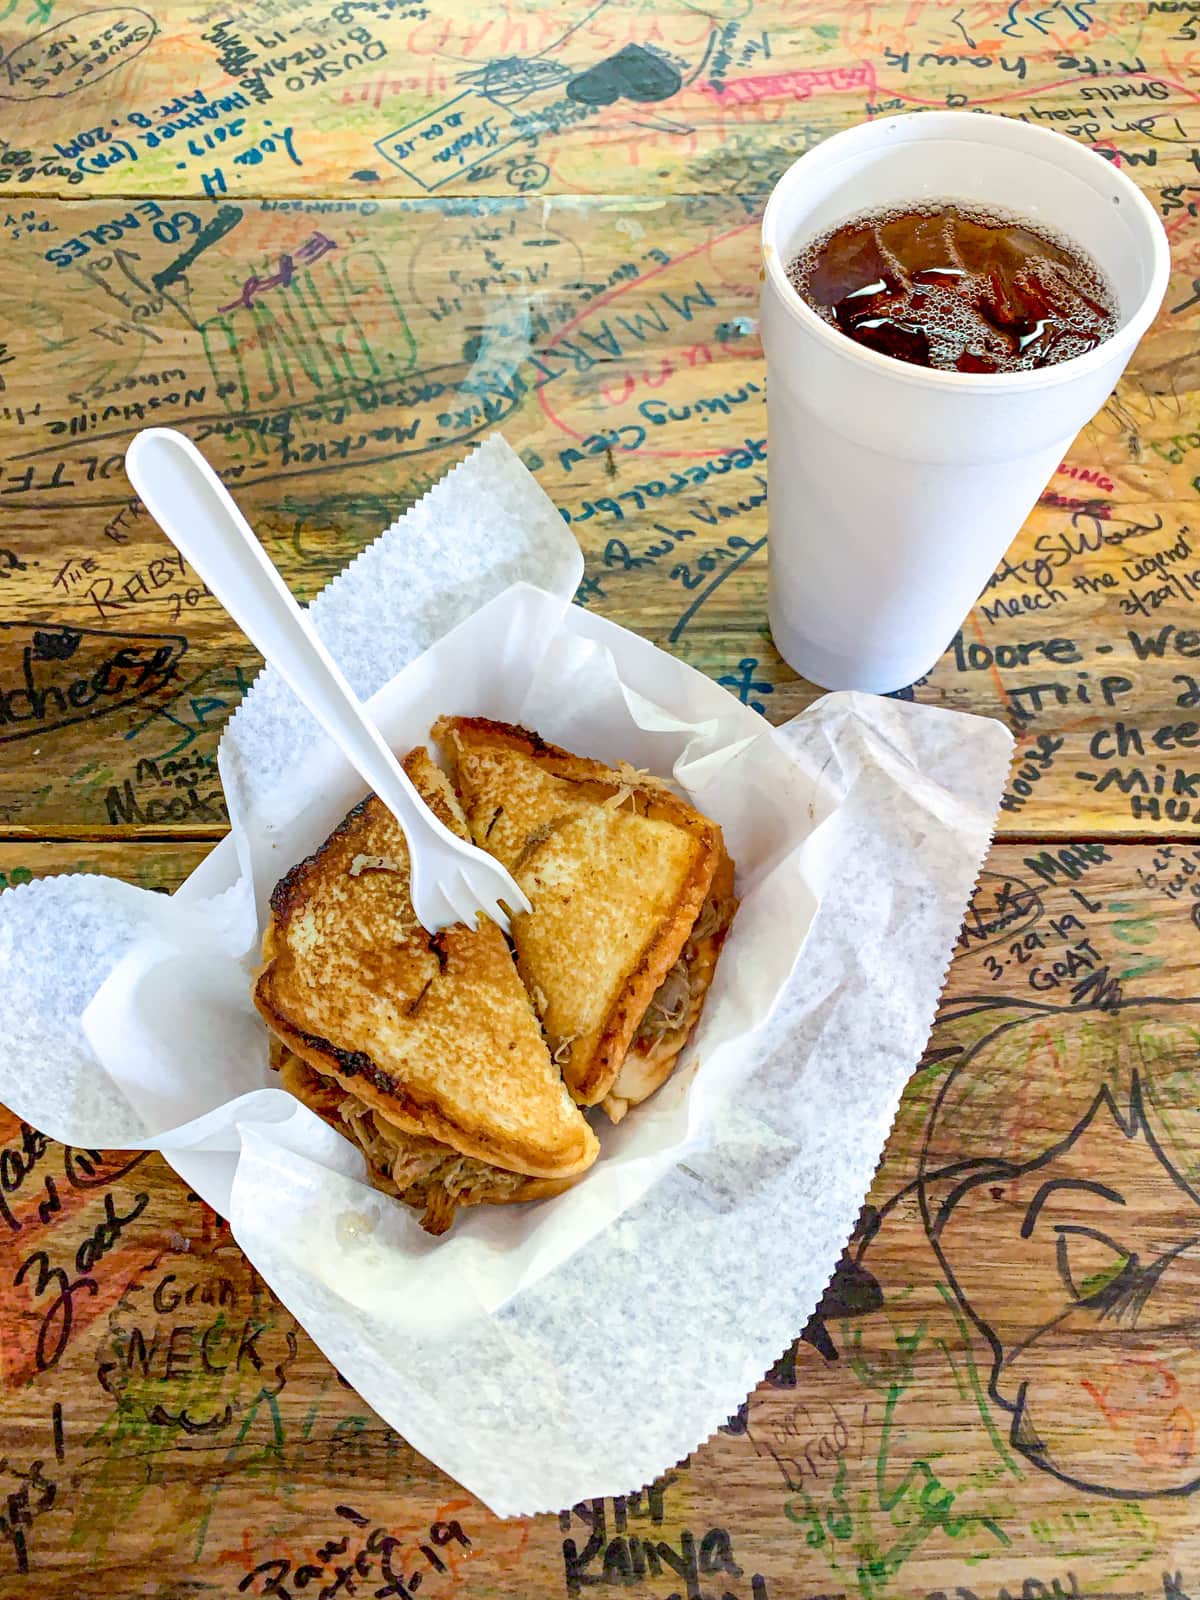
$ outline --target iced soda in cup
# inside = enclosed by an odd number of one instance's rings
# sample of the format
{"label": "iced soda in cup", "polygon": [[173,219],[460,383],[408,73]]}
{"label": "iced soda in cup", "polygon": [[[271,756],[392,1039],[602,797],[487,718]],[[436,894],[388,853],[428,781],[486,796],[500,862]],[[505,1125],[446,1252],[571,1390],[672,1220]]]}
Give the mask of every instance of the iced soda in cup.
{"label": "iced soda in cup", "polygon": [[1104,158],[1064,136],[990,114],[930,112],[888,118],[837,134],[795,162],[776,185],[764,214],[761,327],[768,371],[769,611],[774,643],[797,672],[823,687],[889,692],[929,671],[950,641],[1083,424],[1102,406],[1161,304],[1169,273],[1168,242],[1156,213],[1134,184]]}

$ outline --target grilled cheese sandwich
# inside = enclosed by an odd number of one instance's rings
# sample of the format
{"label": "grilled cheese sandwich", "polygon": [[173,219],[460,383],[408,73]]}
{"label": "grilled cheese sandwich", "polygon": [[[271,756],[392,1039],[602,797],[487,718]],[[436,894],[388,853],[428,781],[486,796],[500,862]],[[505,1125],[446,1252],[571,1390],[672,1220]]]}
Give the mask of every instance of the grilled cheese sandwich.
{"label": "grilled cheese sandwich", "polygon": [[[563,1086],[502,932],[486,919],[473,930],[457,924],[431,937],[419,923],[411,904],[407,848],[401,828],[374,795],[353,809],[319,849],[276,885],[254,999],[270,1030],[321,1082],[290,1071],[291,1088],[326,1116],[331,1091],[342,1096],[334,1115],[365,1150],[375,1175],[384,1171],[372,1154],[387,1144],[408,1151],[407,1139],[433,1142],[449,1153],[442,1178],[424,1177],[418,1188],[436,1185],[462,1203],[480,1185],[474,1172],[465,1188],[449,1170],[460,1157],[512,1176],[561,1184],[582,1174],[597,1157],[598,1141]],[[465,822],[449,783],[422,748],[406,758],[405,767],[420,792],[446,825],[466,835]],[[394,1183],[395,1158],[386,1175]]]}
{"label": "grilled cheese sandwich", "polygon": [[274,1036],[272,1058],[284,1087],[361,1149],[373,1184],[419,1210],[428,1232],[443,1233],[460,1207],[547,1199],[576,1183],[598,1156],[596,1136],[578,1107],[601,1105],[614,1123],[666,1082],[700,1014],[735,909],[734,870],[718,828],[660,781],[623,764],[614,769],[551,746],[524,729],[477,718],[439,720],[433,731],[452,769],[452,783],[422,748],[403,762],[423,798],[447,826],[490,851],[509,868],[531,900],[532,912],[512,918],[512,949],[496,924],[454,925],[431,937],[418,923],[411,902],[407,846],[398,824],[373,795],[353,809],[319,849],[284,876],[273,894],[254,1001]]}

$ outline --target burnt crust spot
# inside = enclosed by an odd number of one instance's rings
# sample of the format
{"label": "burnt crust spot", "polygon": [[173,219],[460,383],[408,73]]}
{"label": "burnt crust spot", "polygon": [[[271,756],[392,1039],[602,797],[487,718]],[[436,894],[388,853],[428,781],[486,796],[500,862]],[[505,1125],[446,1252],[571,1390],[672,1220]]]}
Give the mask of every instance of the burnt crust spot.
{"label": "burnt crust spot", "polygon": [[361,1051],[345,1051],[323,1036],[298,1028],[292,1023],[289,1028],[306,1047],[334,1059],[340,1071],[348,1077],[361,1076],[367,1078],[381,1093],[395,1093],[398,1088],[396,1081],[378,1067],[369,1055]]}
{"label": "burnt crust spot", "polygon": [[318,848],[291,868],[276,884],[270,896],[270,908],[280,922],[285,921],[293,908],[304,901],[305,878],[319,863],[325,852],[347,835],[353,826],[362,816],[374,796],[370,794],[350,810]]}

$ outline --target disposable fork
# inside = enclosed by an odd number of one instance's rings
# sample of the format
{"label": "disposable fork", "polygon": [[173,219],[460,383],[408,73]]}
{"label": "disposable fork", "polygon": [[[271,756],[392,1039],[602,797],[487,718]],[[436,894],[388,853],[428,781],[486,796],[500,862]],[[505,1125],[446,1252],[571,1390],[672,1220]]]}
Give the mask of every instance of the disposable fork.
{"label": "disposable fork", "polygon": [[496,859],[453,834],[428,808],[377,729],[210,464],[187,437],[169,428],[141,430],[126,451],[126,468],[133,487],[158,524],[265,659],[277,671],[399,823],[409,847],[412,902],[418,919],[430,933],[457,921],[473,926],[480,910],[508,932],[506,906],[513,912],[531,909],[525,894]]}

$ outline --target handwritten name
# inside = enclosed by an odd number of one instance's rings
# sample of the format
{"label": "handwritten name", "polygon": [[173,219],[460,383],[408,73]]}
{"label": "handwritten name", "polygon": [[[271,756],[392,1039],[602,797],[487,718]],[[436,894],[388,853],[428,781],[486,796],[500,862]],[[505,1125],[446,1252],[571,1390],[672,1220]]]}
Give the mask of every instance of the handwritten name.
{"label": "handwritten name", "polygon": [[839,66],[827,69],[800,69],[774,74],[740,78],[702,85],[702,92],[723,103],[752,104],[771,98],[788,98],[801,101],[810,99],[814,92],[823,90],[834,93],[862,90],[873,95],[876,87],[875,70],[870,62],[862,62],[849,66]]}
{"label": "handwritten name", "polygon": [[91,1273],[100,1260],[116,1245],[124,1228],[142,1214],[149,1203],[149,1196],[143,1192],[136,1196],[132,1210],[124,1214],[117,1212],[113,1195],[105,1195],[105,1216],[78,1246],[74,1259],[76,1276],[73,1280],[67,1270],[54,1264],[47,1250],[35,1250],[22,1261],[13,1279],[14,1288],[28,1283],[31,1297],[36,1302],[52,1291],[53,1297],[42,1308],[42,1318],[35,1351],[35,1361],[38,1371],[48,1371],[58,1363],[69,1341],[74,1321],[74,1296],[83,1291],[94,1297],[99,1286]]}
{"label": "handwritten name", "polygon": [[[584,501],[581,508],[574,510],[560,505],[559,510],[565,521],[572,524],[582,523],[599,514],[607,514],[619,522],[626,520],[626,510],[621,501],[627,501],[637,510],[643,510],[649,501],[671,498],[705,484],[710,479],[765,463],[766,438],[754,440],[746,438],[743,446],[671,473],[668,477],[633,484],[614,495]],[[596,436],[600,446],[593,449],[594,440],[584,440],[591,454],[604,454],[604,436]]]}
{"label": "handwritten name", "polygon": [[[728,1579],[742,1579],[744,1570],[735,1559],[732,1539],[725,1528],[711,1527],[700,1537],[685,1529],[679,1533],[677,1547],[666,1539],[642,1536],[628,1531],[629,1518],[648,1519],[654,1525],[663,1521],[662,1487],[654,1486],[647,1493],[614,1498],[611,1528],[604,1500],[581,1503],[560,1516],[560,1528],[568,1530],[573,1516],[589,1528],[589,1536],[582,1546],[572,1537],[561,1542],[567,1596],[580,1595],[584,1589],[599,1586],[627,1586],[649,1576],[681,1578],[687,1596],[702,1596],[701,1578],[723,1575],[727,1600],[731,1600]],[[750,1580],[753,1600],[769,1600],[765,1578],[755,1573]]]}

